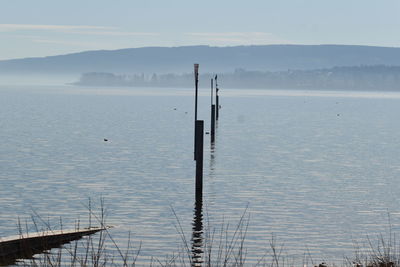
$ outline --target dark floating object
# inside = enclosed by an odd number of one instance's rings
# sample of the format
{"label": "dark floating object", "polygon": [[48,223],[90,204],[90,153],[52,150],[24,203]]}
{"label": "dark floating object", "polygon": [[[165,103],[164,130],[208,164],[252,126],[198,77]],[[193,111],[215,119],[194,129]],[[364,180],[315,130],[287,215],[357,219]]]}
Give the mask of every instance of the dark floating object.
{"label": "dark floating object", "polygon": [[109,140],[105,138],[103,140],[106,142]]}
{"label": "dark floating object", "polygon": [[172,109],[175,110],[177,110],[177,108]]}
{"label": "dark floating object", "polygon": [[340,114],[337,114],[337,116],[340,116]]}
{"label": "dark floating object", "polygon": [[33,255],[41,253],[52,248],[60,247],[62,245],[81,238],[84,236],[91,235],[97,232],[105,230],[105,228],[93,227],[88,229],[78,230],[62,230],[41,232],[29,234],[23,236],[15,237],[5,238],[0,241],[0,266],[15,264],[18,259],[29,259],[33,257]]}
{"label": "dark floating object", "polygon": [[208,133],[210,132],[205,132],[206,135],[210,134]]}
{"label": "dark floating object", "polygon": [[188,112],[185,112],[185,114],[188,114]]}

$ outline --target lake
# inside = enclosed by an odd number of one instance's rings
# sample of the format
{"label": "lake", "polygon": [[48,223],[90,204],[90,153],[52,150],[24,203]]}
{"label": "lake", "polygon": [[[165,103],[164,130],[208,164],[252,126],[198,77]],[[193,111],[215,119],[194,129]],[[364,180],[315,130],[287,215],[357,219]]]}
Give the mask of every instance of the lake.
{"label": "lake", "polygon": [[[211,146],[209,135],[205,135],[203,216],[206,224],[216,229],[229,224],[232,232],[244,213],[249,222],[245,242],[247,264],[254,264],[263,257],[270,259],[270,242],[273,238],[287,257],[301,263],[305,254],[312,256],[314,264],[322,261],[341,262],[344,256],[352,256],[356,242],[365,243],[368,235],[374,241],[379,234],[386,235],[390,229],[396,233],[400,230],[400,93],[257,90],[226,90],[221,80],[220,118],[217,125],[215,145]],[[100,199],[104,198],[108,224],[114,226],[110,231],[117,243],[124,247],[130,231],[133,246],[142,246],[138,263],[148,263],[153,256],[163,261],[166,256],[177,253],[183,244],[175,226],[180,222],[188,242],[191,238],[195,199],[194,194],[195,163],[193,159],[194,97],[193,89],[143,88],[90,88],[66,86],[1,86],[0,87],[0,237],[18,234],[18,217],[24,231],[34,231],[31,216],[41,225],[47,222],[59,229],[61,217],[63,228],[74,228],[76,224],[88,225],[88,201],[90,197],[94,212],[98,212]],[[205,131],[210,130],[209,89],[200,89],[199,119],[205,119]]]}

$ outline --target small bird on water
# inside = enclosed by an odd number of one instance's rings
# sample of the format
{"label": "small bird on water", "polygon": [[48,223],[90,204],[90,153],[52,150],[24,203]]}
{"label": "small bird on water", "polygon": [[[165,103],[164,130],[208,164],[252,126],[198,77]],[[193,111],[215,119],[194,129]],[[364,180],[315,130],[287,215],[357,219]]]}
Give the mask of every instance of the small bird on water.
{"label": "small bird on water", "polygon": [[103,140],[106,142],[109,140],[105,138]]}

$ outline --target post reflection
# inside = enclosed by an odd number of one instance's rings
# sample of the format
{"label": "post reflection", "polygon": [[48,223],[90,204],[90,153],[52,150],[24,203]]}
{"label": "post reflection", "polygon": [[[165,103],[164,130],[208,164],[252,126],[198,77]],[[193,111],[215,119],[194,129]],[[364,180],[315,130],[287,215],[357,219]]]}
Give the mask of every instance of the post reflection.
{"label": "post reflection", "polygon": [[214,169],[215,159],[215,155],[214,155],[216,147],[216,145],[215,140],[210,140],[210,170],[213,171]]}
{"label": "post reflection", "polygon": [[215,152],[216,144],[211,142],[210,146],[210,150],[209,169],[209,174],[208,179],[209,177],[208,187],[209,191],[208,194],[207,203],[210,208],[215,202],[217,195],[217,191],[215,187],[216,183],[216,172],[215,168],[217,156],[216,151]]}
{"label": "post reflection", "polygon": [[196,198],[194,210],[194,217],[192,227],[193,231],[192,238],[192,266],[202,266],[203,260],[204,249],[203,246],[203,220],[202,207],[203,203],[202,196],[201,194],[196,194]]}

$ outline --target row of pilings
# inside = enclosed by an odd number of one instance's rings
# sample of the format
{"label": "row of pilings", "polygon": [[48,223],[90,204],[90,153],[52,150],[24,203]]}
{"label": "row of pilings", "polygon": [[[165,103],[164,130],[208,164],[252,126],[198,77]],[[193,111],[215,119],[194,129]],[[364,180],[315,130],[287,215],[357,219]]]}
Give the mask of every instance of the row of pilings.
{"label": "row of pilings", "polygon": [[[194,132],[194,159],[196,162],[196,168],[195,191],[196,197],[202,197],[203,187],[203,162],[204,140],[204,120],[198,120],[198,84],[199,68],[199,64],[194,64],[195,89],[195,93]],[[211,79],[211,96],[210,113],[211,117],[210,122],[210,134],[211,144],[214,144],[215,140],[216,127],[216,123],[219,118],[219,108],[220,110],[219,99],[218,77],[216,74],[215,77]],[[214,80],[215,82],[215,90],[214,87]],[[215,99],[215,105],[214,102],[214,97]]]}
{"label": "row of pilings", "polygon": [[[199,64],[194,64],[195,92],[194,139],[194,159],[196,163],[195,190],[195,203],[193,223],[192,244],[192,266],[202,266],[203,260],[203,221],[202,223],[203,216],[202,212],[203,200],[203,165],[204,143],[204,120],[198,120],[198,84]],[[219,102],[219,95],[218,78],[216,74],[215,77],[211,79],[211,97],[210,112],[211,116],[210,123],[210,135],[211,145],[214,145],[216,128],[216,122],[219,118],[219,111],[220,107]],[[214,81],[215,83],[215,90],[214,87]],[[213,101],[215,96],[215,102]]]}

